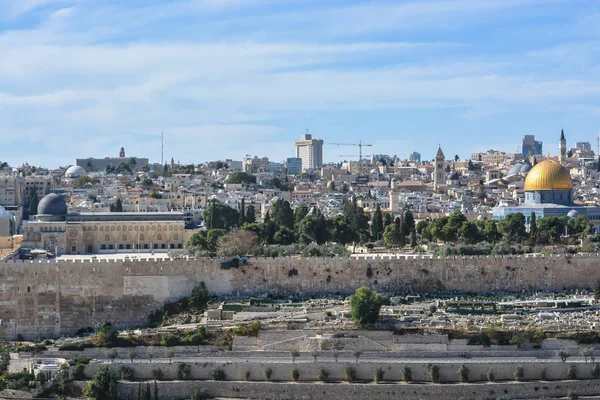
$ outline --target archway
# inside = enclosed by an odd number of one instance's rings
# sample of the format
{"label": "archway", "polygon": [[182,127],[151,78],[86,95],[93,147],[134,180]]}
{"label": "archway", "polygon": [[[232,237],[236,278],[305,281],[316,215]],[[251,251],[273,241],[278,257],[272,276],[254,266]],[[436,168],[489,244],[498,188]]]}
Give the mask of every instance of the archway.
{"label": "archway", "polygon": [[87,253],[91,253],[89,254],[93,253],[93,247],[91,244],[87,246]]}

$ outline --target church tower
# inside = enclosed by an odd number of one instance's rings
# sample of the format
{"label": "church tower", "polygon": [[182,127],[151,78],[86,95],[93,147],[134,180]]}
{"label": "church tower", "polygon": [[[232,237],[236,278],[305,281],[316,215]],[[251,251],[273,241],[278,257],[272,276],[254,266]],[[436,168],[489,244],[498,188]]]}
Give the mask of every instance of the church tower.
{"label": "church tower", "polygon": [[564,134],[564,130],[561,129],[561,135],[559,143],[559,164],[564,165],[566,161],[567,152],[566,147],[566,140]]}
{"label": "church tower", "polygon": [[125,158],[125,151],[124,147],[121,147],[119,155],[120,158]]}
{"label": "church tower", "polygon": [[444,168],[445,160],[445,156],[440,146],[439,145],[435,158],[434,181],[434,190],[438,190],[440,185],[444,185],[446,181],[446,172]]}

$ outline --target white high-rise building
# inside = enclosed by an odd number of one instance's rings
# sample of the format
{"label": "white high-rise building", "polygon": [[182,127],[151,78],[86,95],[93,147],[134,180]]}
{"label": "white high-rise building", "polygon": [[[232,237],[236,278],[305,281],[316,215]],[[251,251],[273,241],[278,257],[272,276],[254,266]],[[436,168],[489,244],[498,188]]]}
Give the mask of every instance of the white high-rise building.
{"label": "white high-rise building", "polygon": [[312,134],[303,134],[300,140],[295,142],[296,152],[296,157],[302,159],[302,170],[304,171],[321,167],[323,163],[322,156],[323,140],[317,139],[312,139]]}

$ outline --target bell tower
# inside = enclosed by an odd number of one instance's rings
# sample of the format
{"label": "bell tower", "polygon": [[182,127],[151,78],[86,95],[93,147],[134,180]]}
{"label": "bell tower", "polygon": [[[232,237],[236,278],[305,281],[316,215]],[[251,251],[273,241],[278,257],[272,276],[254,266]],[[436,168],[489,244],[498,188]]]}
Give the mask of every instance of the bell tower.
{"label": "bell tower", "polygon": [[566,141],[564,133],[564,130],[561,129],[561,135],[559,143],[559,164],[564,165],[566,161],[567,152],[566,147]]}
{"label": "bell tower", "polygon": [[435,157],[434,180],[434,190],[438,190],[440,185],[444,185],[446,181],[446,172],[444,168],[445,160],[445,156],[440,145]]}

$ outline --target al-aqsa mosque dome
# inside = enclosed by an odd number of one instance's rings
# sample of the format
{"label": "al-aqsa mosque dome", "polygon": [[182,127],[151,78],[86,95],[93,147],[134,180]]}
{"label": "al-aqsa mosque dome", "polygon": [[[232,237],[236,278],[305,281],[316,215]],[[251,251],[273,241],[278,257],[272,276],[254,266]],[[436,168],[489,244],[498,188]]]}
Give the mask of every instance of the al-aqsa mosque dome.
{"label": "al-aqsa mosque dome", "polygon": [[569,172],[559,162],[552,160],[543,160],[530,169],[525,180],[524,190],[527,191],[550,190],[573,190],[573,183]]}

